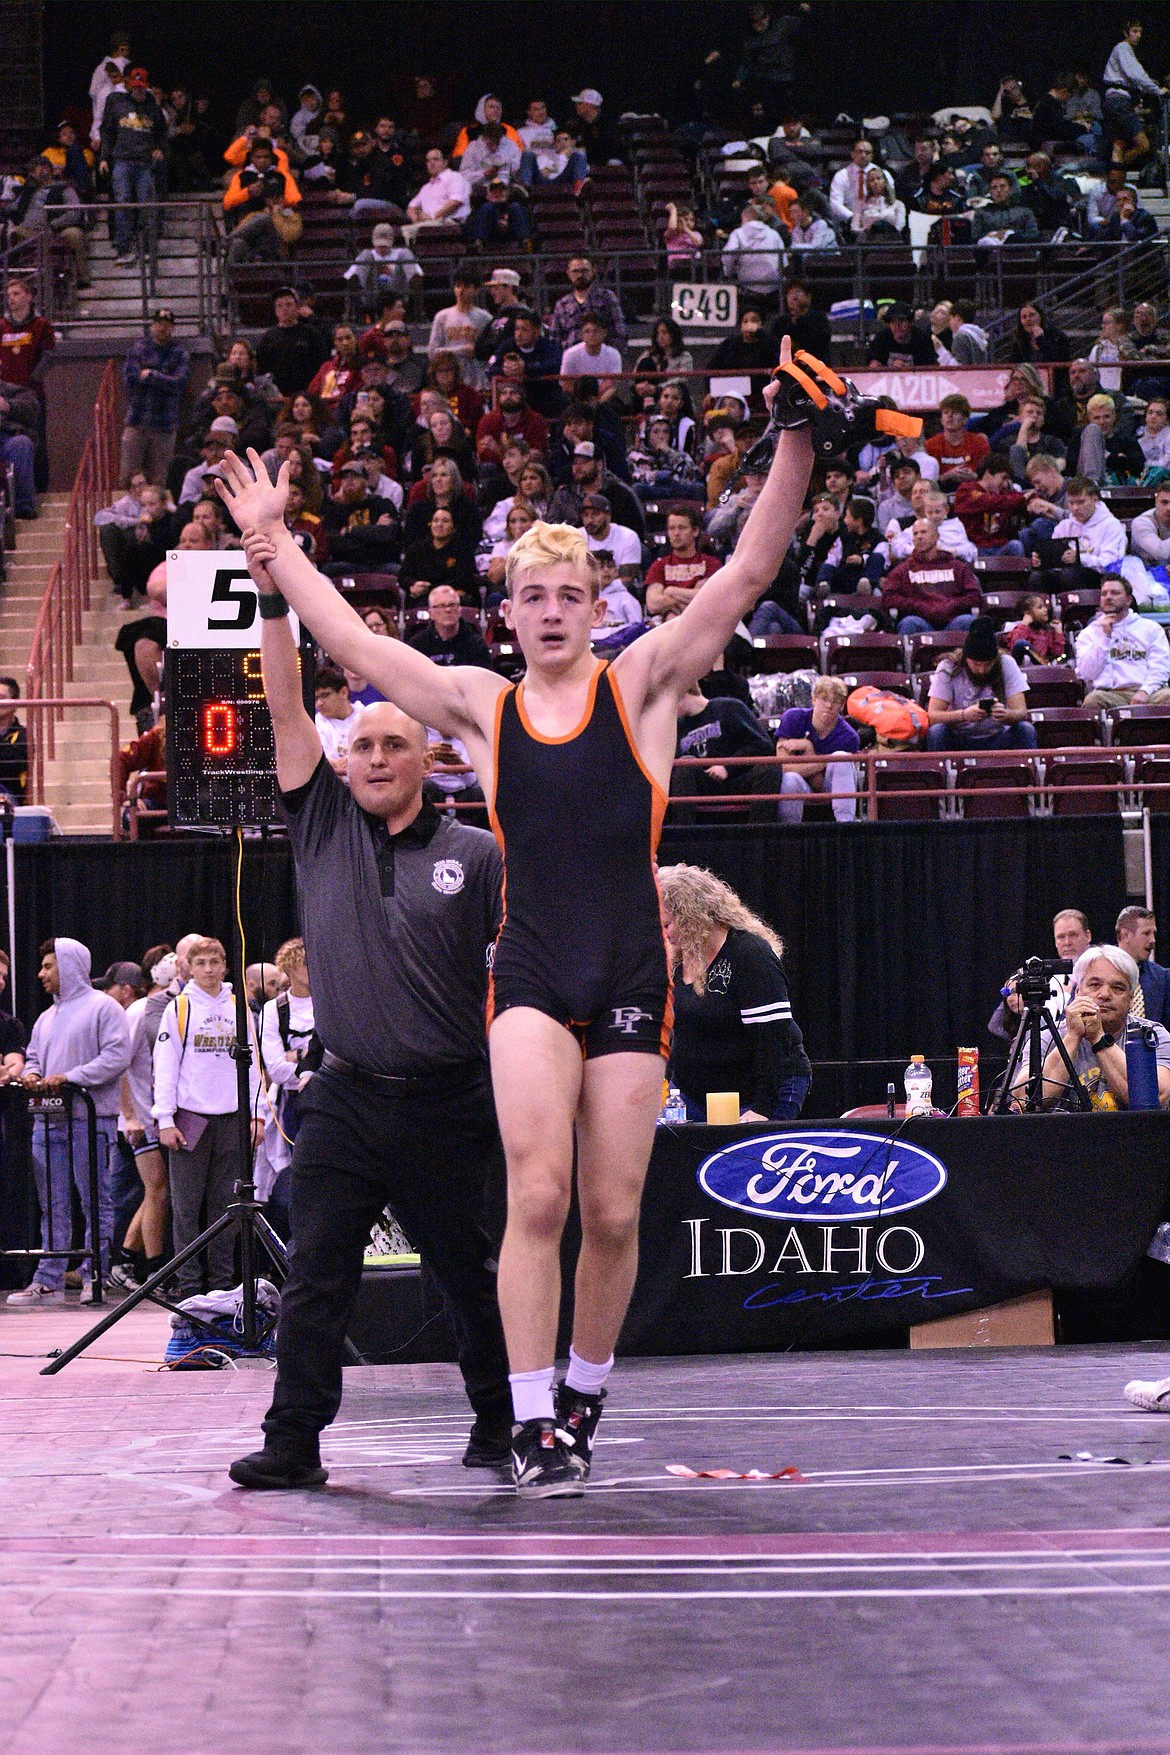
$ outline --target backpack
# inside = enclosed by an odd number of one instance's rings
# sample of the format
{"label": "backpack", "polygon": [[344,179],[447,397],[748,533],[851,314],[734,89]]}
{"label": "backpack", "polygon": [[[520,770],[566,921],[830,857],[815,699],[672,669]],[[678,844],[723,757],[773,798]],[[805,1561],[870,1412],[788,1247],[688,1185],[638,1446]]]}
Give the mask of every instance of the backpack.
{"label": "backpack", "polygon": [[[303,1117],[300,1111],[299,1100],[303,1093],[290,1088],[284,1090],[281,1116],[283,1129],[289,1142],[294,1143]],[[289,994],[283,993],[276,998],[276,1017],[282,1044],[287,1055],[292,1048],[291,1004]],[[322,1043],[314,1028],[301,1055],[299,1065],[301,1073],[312,1073],[320,1069],[324,1050]],[[300,1037],[304,1032],[295,1032]]]}
{"label": "backpack", "polygon": [[922,708],[908,698],[872,685],[867,685],[856,689],[849,695],[846,710],[848,717],[874,729],[878,746],[891,749],[909,749],[917,747],[928,726],[928,716]]}

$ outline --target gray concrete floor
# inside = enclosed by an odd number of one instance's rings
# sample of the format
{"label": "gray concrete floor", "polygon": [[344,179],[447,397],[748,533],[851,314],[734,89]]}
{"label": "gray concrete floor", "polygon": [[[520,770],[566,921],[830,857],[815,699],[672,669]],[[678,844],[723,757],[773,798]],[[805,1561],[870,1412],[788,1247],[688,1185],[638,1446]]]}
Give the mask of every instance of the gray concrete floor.
{"label": "gray concrete floor", "polygon": [[[247,1495],[227,1483],[225,1463],[254,1444],[270,1387],[269,1373],[159,1374],[165,1317],[137,1313],[86,1358],[49,1381],[36,1375],[44,1354],[86,1327],[85,1312],[0,1317],[0,1747],[5,1755],[383,1755],[387,1752],[742,1752],[1093,1755],[1170,1749],[1170,1420],[1128,1410],[1119,1393],[1127,1377],[1170,1371],[1156,1347],[960,1353],[794,1355],[628,1362],[618,1368],[586,1499],[521,1506],[501,1483],[458,1466],[468,1421],[454,1369],[443,1366],[351,1369],[341,1415],[324,1445],[331,1483],[319,1493]],[[669,1466],[771,1473],[794,1464],[803,1483],[681,1478]],[[1078,1450],[1130,1463],[1060,1461]]]}

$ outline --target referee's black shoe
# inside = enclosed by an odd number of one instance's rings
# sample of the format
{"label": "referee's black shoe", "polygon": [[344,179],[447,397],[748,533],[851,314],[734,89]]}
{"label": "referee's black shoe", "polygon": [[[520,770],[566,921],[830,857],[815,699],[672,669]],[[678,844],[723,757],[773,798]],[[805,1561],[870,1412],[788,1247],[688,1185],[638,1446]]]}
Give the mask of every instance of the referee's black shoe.
{"label": "referee's black shoe", "polygon": [[590,1472],[595,1434],[602,1414],[607,1392],[603,1389],[592,1395],[574,1389],[563,1381],[557,1386],[555,1404],[557,1430],[568,1447],[570,1458],[583,1480],[587,1479]]}
{"label": "referee's black shoe", "polygon": [[228,1474],[235,1484],[254,1489],[303,1489],[323,1485],[328,1477],[327,1470],[311,1455],[266,1447],[236,1460],[229,1467]]}
{"label": "referee's black shoe", "polygon": [[494,1425],[477,1418],[473,1426],[462,1459],[463,1466],[467,1468],[503,1468],[508,1466],[511,1460],[511,1424]]}
{"label": "referee's black shoe", "polygon": [[582,1495],[585,1487],[580,1470],[575,1466],[554,1419],[540,1418],[515,1425],[512,1431],[511,1452],[514,1484],[519,1495],[526,1497],[565,1497]]}

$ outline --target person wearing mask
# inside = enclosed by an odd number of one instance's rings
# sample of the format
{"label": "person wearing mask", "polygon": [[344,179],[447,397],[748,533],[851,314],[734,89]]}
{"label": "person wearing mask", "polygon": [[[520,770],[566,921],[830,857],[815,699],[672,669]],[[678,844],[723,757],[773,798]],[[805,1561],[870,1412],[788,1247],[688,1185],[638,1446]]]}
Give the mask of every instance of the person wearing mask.
{"label": "person wearing mask", "polygon": [[[169,1155],[169,1177],[175,1254],[179,1255],[199,1234],[204,1209],[207,1226],[223,1215],[248,1167],[241,1163],[237,1073],[234,1051],[236,1040],[235,999],[226,980],[227,954],[218,938],[197,939],[186,954],[191,974],[178,996],[169,1001],[161,1018],[153,1059],[155,1093],[152,1114],[158,1125],[159,1142]],[[219,1235],[207,1248],[207,1290],[227,1290],[234,1282],[234,1238],[229,1230]],[[177,1269],[169,1288],[175,1303],[202,1291],[199,1257],[193,1256]],[[255,1117],[250,1125],[253,1145],[263,1137],[264,1122]],[[252,1113],[254,1117],[258,1074],[254,1065],[250,1072]]]}
{"label": "person wearing mask", "polygon": [[741,1121],[793,1120],[799,1115],[811,1083],[812,1069],[795,1020],[782,960],[783,944],[772,929],[749,910],[726,882],[700,867],[679,864],[659,870],[665,929],[672,963],[675,1026],[667,1076],[685,1099],[688,1121],[705,1122],[707,1092],[735,1091],[739,1095]]}
{"label": "person wearing mask", "polygon": [[[42,1247],[47,1250],[67,1249],[72,1235],[71,1180],[76,1186],[85,1219],[86,1255],[81,1302],[92,1303],[95,1251],[104,1281],[108,1276],[113,1221],[111,1156],[117,1131],[121,1080],[131,1061],[130,1033],[121,1004],[92,986],[90,949],[75,939],[59,936],[41,944],[40,984],[53,1003],[34,1023],[21,1082],[33,1093],[56,1094],[66,1083],[89,1091],[96,1113],[98,1212],[92,1212],[86,1114],[75,1099],[69,1119],[50,1120],[45,1129],[34,1129],[33,1164],[41,1213]],[[63,1305],[67,1256],[43,1256],[27,1289],[8,1295],[8,1308],[27,1311]]]}
{"label": "person wearing mask", "polygon": [[981,616],[970,624],[960,654],[949,654],[941,660],[930,682],[928,701],[929,728],[926,747],[930,750],[1036,749],[1036,731],[1028,721],[1026,695],[1028,684],[1015,659],[1000,651],[993,622]]}

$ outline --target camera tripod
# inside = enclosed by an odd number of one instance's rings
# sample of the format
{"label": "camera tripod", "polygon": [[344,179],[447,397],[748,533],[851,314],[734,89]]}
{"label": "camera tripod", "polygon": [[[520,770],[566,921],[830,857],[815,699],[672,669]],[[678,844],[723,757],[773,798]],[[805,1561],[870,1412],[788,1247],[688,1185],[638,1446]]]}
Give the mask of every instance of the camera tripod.
{"label": "camera tripod", "polygon": [[1061,1036],[1047,1007],[1049,993],[1046,979],[1023,976],[1016,988],[1023,1002],[1023,1010],[1005,1073],[989,1112],[995,1114],[1012,1113],[1011,1089],[1027,1046],[1028,1068],[1024,1109],[1031,1114],[1043,1108],[1044,1090],[1045,1030],[1058,1053],[1068,1074],[1068,1087],[1072,1092],[1081,1111],[1090,1112],[1092,1105]]}

